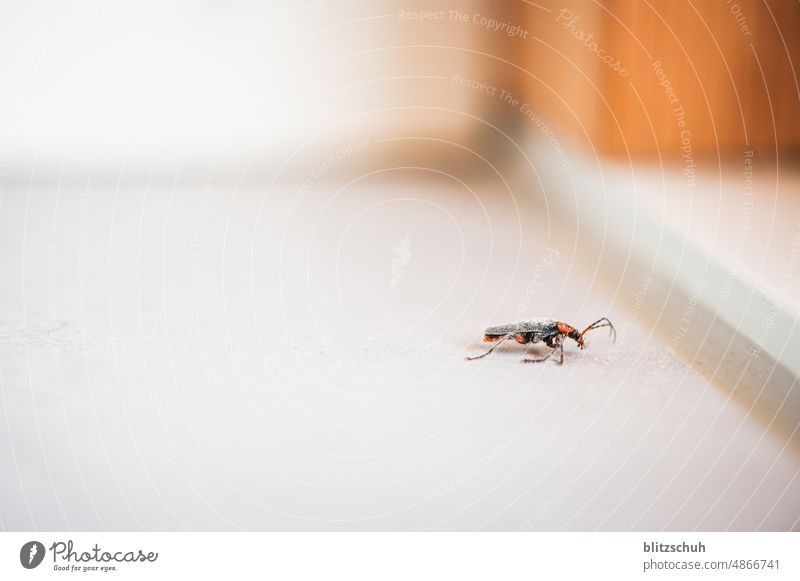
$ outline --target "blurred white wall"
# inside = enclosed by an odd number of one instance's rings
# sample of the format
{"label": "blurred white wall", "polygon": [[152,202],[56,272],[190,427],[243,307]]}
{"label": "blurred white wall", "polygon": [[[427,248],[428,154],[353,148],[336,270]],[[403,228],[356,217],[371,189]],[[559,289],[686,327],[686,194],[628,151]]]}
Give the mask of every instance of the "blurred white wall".
{"label": "blurred white wall", "polygon": [[[238,168],[273,157],[285,158],[294,147],[336,141],[330,135],[373,135],[414,124],[445,135],[464,120],[437,109],[472,110],[476,95],[448,81],[454,71],[465,75],[472,65],[486,27],[450,20],[426,22],[399,17],[400,10],[447,7],[454,2],[345,1],[271,0],[264,2],[180,1],[165,3],[90,0],[29,2],[14,0],[4,4],[0,21],[0,153],[12,180],[58,180],[102,174],[123,179],[190,172],[194,168],[233,163]],[[480,1],[454,3],[462,10],[479,11]]]}

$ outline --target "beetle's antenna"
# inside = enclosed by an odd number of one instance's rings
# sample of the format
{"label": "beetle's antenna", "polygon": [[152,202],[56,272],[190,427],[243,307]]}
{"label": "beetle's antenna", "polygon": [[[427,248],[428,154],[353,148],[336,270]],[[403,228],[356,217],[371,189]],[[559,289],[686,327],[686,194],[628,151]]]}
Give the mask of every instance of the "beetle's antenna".
{"label": "beetle's antenna", "polygon": [[581,339],[588,331],[604,327],[609,327],[614,343],[616,340],[616,329],[608,318],[604,317],[589,325],[581,334]]}

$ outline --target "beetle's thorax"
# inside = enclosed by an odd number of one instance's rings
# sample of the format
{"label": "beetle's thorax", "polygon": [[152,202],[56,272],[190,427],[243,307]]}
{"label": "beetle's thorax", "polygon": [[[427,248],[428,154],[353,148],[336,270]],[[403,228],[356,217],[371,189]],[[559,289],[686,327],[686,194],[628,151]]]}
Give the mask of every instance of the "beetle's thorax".
{"label": "beetle's thorax", "polygon": [[572,326],[567,324],[563,322],[557,321],[556,326],[559,332],[563,334],[568,335],[575,330]]}

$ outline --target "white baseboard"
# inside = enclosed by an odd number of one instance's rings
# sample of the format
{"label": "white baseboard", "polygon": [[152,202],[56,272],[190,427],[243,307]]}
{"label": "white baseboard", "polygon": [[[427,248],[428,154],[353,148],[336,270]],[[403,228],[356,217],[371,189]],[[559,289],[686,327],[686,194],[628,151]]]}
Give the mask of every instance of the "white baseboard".
{"label": "white baseboard", "polygon": [[[707,204],[696,203],[699,189],[715,183],[714,195],[735,204],[741,196],[734,186],[744,183],[734,170],[731,178],[710,172],[708,180],[687,180],[680,167],[635,170],[570,151],[567,169],[545,144],[535,143],[529,149],[538,176],[531,176],[530,183],[542,182],[541,209],[548,212],[553,231],[576,240],[576,259],[595,269],[599,280],[612,287],[617,302],[635,304],[639,315],[673,350],[776,432],[800,446],[800,331],[797,306],[790,299],[798,258],[794,244],[786,247],[782,281],[764,275],[763,270],[733,262],[730,253],[718,251],[742,226],[730,223],[731,212],[713,212]],[[753,231],[749,224],[745,243],[769,253],[774,231]],[[780,233],[788,242],[796,238],[795,230]]]}

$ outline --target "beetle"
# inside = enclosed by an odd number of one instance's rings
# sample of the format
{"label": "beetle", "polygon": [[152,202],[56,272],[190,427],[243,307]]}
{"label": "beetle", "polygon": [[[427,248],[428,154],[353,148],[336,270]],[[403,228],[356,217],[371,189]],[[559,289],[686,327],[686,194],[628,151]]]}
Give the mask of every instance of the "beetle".
{"label": "beetle", "polygon": [[528,363],[543,362],[550,358],[556,351],[560,349],[560,365],[564,360],[564,353],[563,340],[568,337],[576,342],[582,350],[585,346],[583,337],[588,331],[609,326],[611,335],[616,342],[616,330],[608,318],[604,317],[587,326],[580,334],[573,326],[558,320],[546,318],[536,318],[516,323],[490,327],[485,330],[483,340],[485,342],[496,342],[493,346],[483,354],[472,357],[466,357],[467,360],[479,359],[488,355],[506,340],[513,338],[520,344],[533,344],[542,342],[552,350],[542,358],[523,358],[521,362]]}

